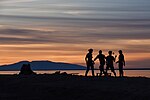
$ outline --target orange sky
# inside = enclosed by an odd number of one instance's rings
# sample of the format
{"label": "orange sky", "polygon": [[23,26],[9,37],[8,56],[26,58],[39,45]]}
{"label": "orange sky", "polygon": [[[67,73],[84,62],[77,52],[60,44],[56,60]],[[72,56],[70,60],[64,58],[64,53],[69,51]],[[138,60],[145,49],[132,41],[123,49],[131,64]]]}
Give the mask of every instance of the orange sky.
{"label": "orange sky", "polygon": [[[58,62],[65,62],[78,64],[85,65],[84,58],[87,52],[87,48],[91,48],[90,47],[94,48],[94,51],[93,56],[95,57],[98,53],[99,48],[103,47],[102,49],[104,54],[107,55],[107,51],[110,50],[115,50],[113,51],[117,54],[119,53],[117,52],[120,48],[118,47],[117,46],[119,45],[113,45],[115,46],[109,45],[107,43],[106,47],[104,44],[104,46],[96,44],[92,44],[92,43],[81,45],[83,44],[70,44],[72,45],[55,43],[53,44],[35,44],[11,45],[0,45],[1,56],[1,60],[0,61],[1,65],[5,64],[9,64],[17,62],[24,60],[32,61],[35,60],[48,60]],[[129,51],[128,48],[122,47],[121,48],[126,49],[124,51],[126,61],[128,62],[129,61],[136,62],[141,60],[142,59],[149,59],[150,57],[150,53],[142,53],[144,52],[138,53],[140,52],[134,53]],[[98,60],[97,63],[96,67],[98,67]],[[134,67],[135,66],[131,66],[129,67]],[[136,63],[135,65],[137,65]],[[128,67],[130,66],[126,66]],[[110,49],[107,49],[108,48]]]}

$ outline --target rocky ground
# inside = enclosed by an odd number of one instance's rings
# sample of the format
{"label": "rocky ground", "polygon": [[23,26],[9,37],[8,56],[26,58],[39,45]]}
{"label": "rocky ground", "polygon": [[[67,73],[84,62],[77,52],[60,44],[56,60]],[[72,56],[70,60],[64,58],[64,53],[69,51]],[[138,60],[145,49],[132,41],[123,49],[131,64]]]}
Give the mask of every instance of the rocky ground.
{"label": "rocky ground", "polygon": [[28,75],[30,76],[24,75],[0,75],[0,100],[150,100],[150,80],[149,78],[139,77],[127,77],[123,78],[103,77],[85,77],[81,76],[63,75],[52,75],[44,74],[42,75]]}

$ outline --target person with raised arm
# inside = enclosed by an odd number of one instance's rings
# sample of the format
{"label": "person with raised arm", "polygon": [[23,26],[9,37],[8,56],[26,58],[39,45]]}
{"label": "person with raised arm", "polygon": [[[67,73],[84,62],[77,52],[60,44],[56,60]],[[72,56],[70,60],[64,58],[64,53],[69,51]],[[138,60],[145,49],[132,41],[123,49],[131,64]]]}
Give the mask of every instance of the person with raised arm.
{"label": "person with raised arm", "polygon": [[[106,69],[106,74],[110,67],[111,71],[112,72],[113,72],[115,77],[116,77],[116,73],[114,67],[114,63],[116,59],[117,56],[113,57],[115,56],[112,56],[112,51],[109,51],[108,54],[109,54],[106,58],[106,66],[107,64]],[[113,54],[114,54],[114,53],[113,52]]]}
{"label": "person with raised arm", "polygon": [[102,50],[99,50],[99,54],[95,57],[94,61],[96,61],[98,58],[100,62],[99,70],[100,68],[100,75],[101,77],[103,73],[105,75],[104,67],[105,65],[105,56],[106,55],[102,54]]}

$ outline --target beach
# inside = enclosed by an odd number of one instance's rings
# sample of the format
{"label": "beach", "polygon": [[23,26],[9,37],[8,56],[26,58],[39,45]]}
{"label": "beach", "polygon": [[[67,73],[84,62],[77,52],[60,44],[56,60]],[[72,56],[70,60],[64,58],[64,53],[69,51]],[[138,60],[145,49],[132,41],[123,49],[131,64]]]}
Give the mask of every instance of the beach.
{"label": "beach", "polygon": [[63,75],[43,74],[39,74],[37,75],[0,75],[0,100],[150,100],[150,78],[142,77],[126,77],[122,78],[116,77],[118,78],[110,77],[88,77],[73,75]]}

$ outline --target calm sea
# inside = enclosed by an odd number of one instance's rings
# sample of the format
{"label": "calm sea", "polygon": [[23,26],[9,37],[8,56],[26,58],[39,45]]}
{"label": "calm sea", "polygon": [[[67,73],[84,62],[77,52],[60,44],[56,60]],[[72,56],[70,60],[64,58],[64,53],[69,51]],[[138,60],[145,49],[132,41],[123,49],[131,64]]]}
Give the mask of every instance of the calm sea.
{"label": "calm sea", "polygon": [[[135,77],[149,77],[150,79],[150,70],[126,70],[124,71],[125,75],[125,76],[132,77],[132,76]],[[61,71],[60,69],[61,73],[63,72],[67,72],[69,74],[74,73],[78,73],[78,75],[84,75],[85,74],[85,70],[63,70]],[[33,71],[36,72],[38,74],[51,74],[57,71],[55,70],[48,70],[44,71]],[[18,71],[0,71],[0,74],[17,74],[20,72]],[[95,70],[95,74],[100,72],[99,71],[99,70]],[[91,76],[91,71],[87,74],[90,76]],[[116,69],[117,75],[120,75],[118,73],[118,69],[117,71]]]}

